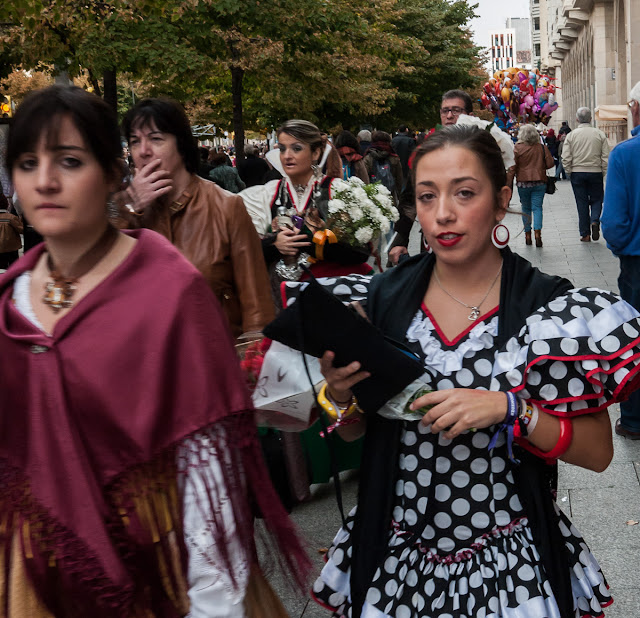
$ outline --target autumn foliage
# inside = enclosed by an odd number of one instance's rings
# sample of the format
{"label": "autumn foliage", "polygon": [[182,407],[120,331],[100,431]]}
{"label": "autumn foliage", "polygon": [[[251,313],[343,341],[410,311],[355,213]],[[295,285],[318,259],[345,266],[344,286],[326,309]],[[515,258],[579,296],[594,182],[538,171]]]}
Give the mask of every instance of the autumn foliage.
{"label": "autumn foliage", "polygon": [[133,87],[137,96],[164,94],[185,102],[194,122],[212,122],[241,133],[244,126],[257,129],[269,128],[292,116],[306,118],[327,126],[363,122],[394,124],[401,121],[428,124],[433,121],[442,90],[476,85],[479,60],[466,27],[474,12],[466,0],[155,0],[12,0],[2,11],[0,35],[0,79],[17,67],[67,72],[70,76],[83,75],[98,94],[108,90],[110,80],[117,79],[120,105],[127,104],[127,91]]}

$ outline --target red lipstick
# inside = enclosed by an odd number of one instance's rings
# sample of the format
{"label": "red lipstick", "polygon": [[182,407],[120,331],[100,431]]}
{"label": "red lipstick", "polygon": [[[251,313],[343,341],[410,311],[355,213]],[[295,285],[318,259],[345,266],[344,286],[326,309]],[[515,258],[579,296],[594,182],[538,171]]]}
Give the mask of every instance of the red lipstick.
{"label": "red lipstick", "polygon": [[436,238],[439,244],[444,247],[451,247],[457,244],[463,237],[463,235],[456,234],[452,232],[444,232],[446,233],[439,234]]}

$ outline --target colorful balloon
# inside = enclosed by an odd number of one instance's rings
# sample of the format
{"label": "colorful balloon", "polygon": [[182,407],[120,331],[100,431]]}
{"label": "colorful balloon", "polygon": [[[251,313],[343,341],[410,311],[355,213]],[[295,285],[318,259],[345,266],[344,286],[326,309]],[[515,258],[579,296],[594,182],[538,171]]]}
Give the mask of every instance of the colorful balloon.
{"label": "colorful balloon", "polygon": [[480,100],[482,107],[492,111],[497,125],[503,128],[510,128],[516,121],[527,122],[548,122],[551,114],[558,107],[555,95],[554,78],[542,73],[538,70],[528,70],[517,67],[509,67],[508,69],[496,71],[484,85]]}

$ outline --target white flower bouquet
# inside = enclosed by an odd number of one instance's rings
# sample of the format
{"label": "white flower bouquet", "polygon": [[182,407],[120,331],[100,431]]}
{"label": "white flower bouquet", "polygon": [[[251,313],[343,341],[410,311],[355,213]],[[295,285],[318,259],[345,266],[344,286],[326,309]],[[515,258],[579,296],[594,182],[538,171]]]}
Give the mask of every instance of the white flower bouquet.
{"label": "white flower bouquet", "polygon": [[504,132],[493,123],[473,116],[462,114],[458,117],[457,125],[473,125],[485,130],[488,129],[500,148],[506,170],[515,165],[514,149],[514,145],[512,140],[508,133]]}
{"label": "white flower bouquet", "polygon": [[336,179],[332,184],[332,198],[328,203],[328,213],[326,225],[335,235],[338,241],[354,246],[363,246],[380,235],[389,232],[392,223],[398,220],[399,216],[398,210],[394,207],[390,191],[383,185],[378,182],[367,185],[357,177],[352,177],[347,181]]}

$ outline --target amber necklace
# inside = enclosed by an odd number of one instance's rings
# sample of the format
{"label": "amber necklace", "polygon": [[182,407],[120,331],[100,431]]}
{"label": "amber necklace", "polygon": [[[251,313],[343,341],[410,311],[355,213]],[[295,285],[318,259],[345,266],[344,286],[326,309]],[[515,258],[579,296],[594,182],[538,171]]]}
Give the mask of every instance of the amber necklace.
{"label": "amber necklace", "polygon": [[55,313],[58,313],[61,309],[70,308],[73,304],[73,296],[77,288],[78,279],[87,273],[101,261],[109,252],[113,246],[119,234],[118,230],[109,224],[99,239],[82,255],[76,261],[64,275],[55,267],[50,253],[47,254],[46,262],[50,279],[45,284],[45,292],[41,301]]}

